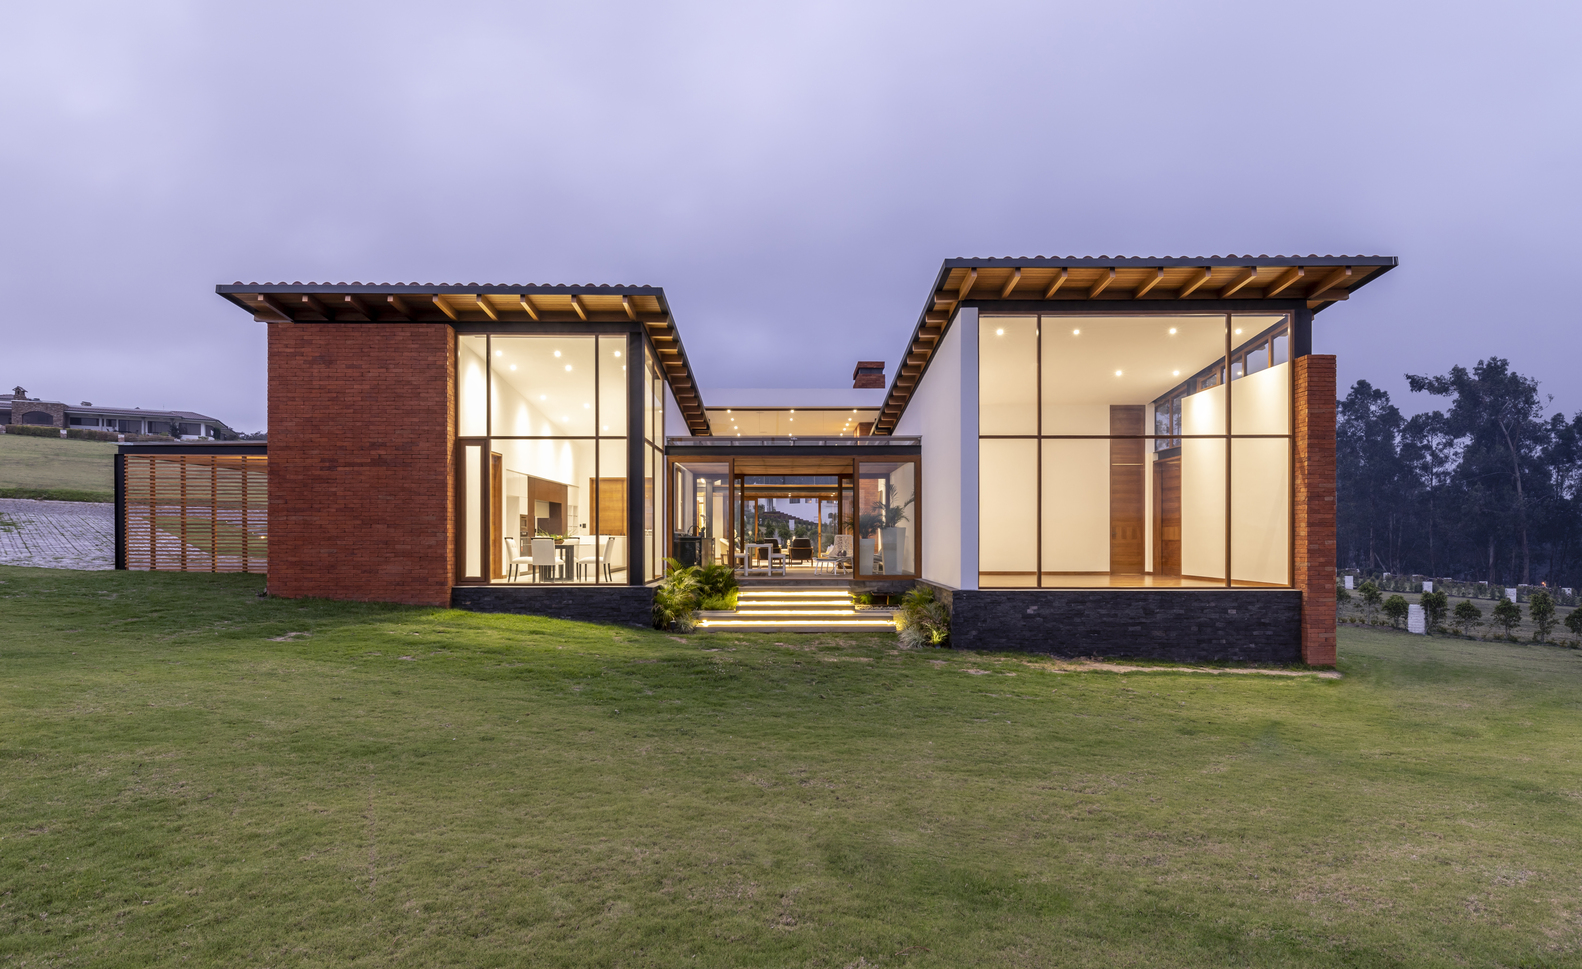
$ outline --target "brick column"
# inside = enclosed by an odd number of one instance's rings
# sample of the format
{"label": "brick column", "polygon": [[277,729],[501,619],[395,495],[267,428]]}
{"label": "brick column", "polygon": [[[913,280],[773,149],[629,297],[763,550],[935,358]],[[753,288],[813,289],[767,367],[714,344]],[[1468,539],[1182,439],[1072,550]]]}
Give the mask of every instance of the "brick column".
{"label": "brick column", "polygon": [[1307,665],[1332,666],[1336,661],[1336,363],[1334,355],[1310,355],[1295,358],[1294,433],[1295,437],[1293,550],[1295,584],[1302,592],[1302,658]]}
{"label": "brick column", "polygon": [[275,323],[268,326],[269,458],[269,592],[274,595],[448,606],[454,570],[454,493],[455,335],[449,324]]}

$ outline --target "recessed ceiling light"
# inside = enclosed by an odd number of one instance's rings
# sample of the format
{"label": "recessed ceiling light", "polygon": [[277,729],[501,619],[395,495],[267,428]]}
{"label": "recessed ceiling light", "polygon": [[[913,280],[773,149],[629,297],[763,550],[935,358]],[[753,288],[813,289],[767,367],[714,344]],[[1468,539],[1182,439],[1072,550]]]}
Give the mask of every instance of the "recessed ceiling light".
{"label": "recessed ceiling light", "polygon": [[554,357],[558,358],[561,357],[561,351],[555,350],[553,353]]}
{"label": "recessed ceiling light", "polygon": [[499,357],[503,357],[503,350],[496,350],[496,356]]}
{"label": "recessed ceiling light", "polygon": [[540,400],[543,401],[547,399],[546,395],[541,394],[540,396]]}
{"label": "recessed ceiling light", "polygon": [[1175,369],[1172,373],[1173,376],[1178,376],[1180,375],[1180,371]]}
{"label": "recessed ceiling light", "polygon": [[1079,330],[1081,329],[1073,329],[1072,334],[1075,335],[1079,335],[1081,331]]}
{"label": "recessed ceiling light", "polygon": [[604,431],[608,431],[609,429],[609,425],[603,425],[603,429]]}
{"label": "recessed ceiling light", "polygon": [[1004,329],[999,327],[996,331],[996,336],[1004,336]]}
{"label": "recessed ceiling light", "polygon": [[1235,334],[1239,335],[1243,332],[1241,328],[1236,328],[1235,330]]}
{"label": "recessed ceiling light", "polygon": [[567,416],[563,415],[562,420],[563,423],[569,421],[569,416]]}
{"label": "recessed ceiling light", "polygon": [[621,351],[617,350],[614,352],[614,356],[617,358],[621,357]]}
{"label": "recessed ceiling light", "polygon": [[1169,334],[1174,335],[1177,333],[1177,328],[1173,327],[1168,330]]}
{"label": "recessed ceiling light", "polygon": [[564,369],[568,372],[572,371],[572,365],[568,364],[566,364]]}
{"label": "recessed ceiling light", "polygon": [[517,369],[517,365],[513,364],[509,366],[510,371],[514,371]]}
{"label": "recessed ceiling light", "polygon": [[1121,370],[1116,370],[1114,375],[1118,377],[1123,375]]}
{"label": "recessed ceiling light", "polygon": [[590,409],[592,404],[588,403],[584,403],[584,409]]}
{"label": "recessed ceiling light", "polygon": [[732,412],[732,410],[728,408],[727,410],[727,414],[733,413]]}

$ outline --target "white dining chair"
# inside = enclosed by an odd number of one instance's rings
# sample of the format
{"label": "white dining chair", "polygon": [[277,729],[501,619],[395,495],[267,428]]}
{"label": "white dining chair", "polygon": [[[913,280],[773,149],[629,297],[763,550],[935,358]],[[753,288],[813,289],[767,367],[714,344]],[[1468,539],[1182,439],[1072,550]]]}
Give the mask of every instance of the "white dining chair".
{"label": "white dining chair", "polygon": [[542,580],[547,572],[550,578],[554,579],[554,572],[559,563],[554,540],[547,538],[534,538],[531,543],[531,554],[529,561],[533,568],[535,575],[535,580]]}
{"label": "white dining chair", "polygon": [[507,567],[508,581],[514,581],[519,574],[520,565],[530,565],[532,561],[531,556],[521,556],[517,554],[516,540],[510,537],[505,537],[508,558]]}

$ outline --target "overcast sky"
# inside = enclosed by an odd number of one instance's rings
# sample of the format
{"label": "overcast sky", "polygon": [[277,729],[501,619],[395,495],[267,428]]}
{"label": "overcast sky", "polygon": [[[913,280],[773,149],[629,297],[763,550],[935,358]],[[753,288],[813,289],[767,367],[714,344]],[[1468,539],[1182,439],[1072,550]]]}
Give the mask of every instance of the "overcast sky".
{"label": "overcast sky", "polygon": [[1505,355],[1568,412],[1582,408],[1577,372],[1582,3],[1558,3],[805,3],[169,2],[2,2],[0,74],[1,382],[49,399],[199,410],[245,430],[265,426],[265,330],[212,292],[232,280],[639,283],[664,286],[706,395],[709,386],[848,386],[855,359],[897,360],[942,259],[955,256],[1354,253],[1399,255],[1401,267],[1317,318],[1315,349],[1339,354],[1342,386],[1366,377],[1414,412],[1433,402],[1407,394],[1402,376]]}

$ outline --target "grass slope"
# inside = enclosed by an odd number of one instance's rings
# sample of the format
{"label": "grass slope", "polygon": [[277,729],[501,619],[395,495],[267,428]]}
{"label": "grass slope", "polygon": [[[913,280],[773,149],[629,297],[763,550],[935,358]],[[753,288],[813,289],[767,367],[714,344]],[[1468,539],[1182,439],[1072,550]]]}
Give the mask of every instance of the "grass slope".
{"label": "grass slope", "polygon": [[670,636],[639,630],[415,608],[259,599],[256,577],[0,569],[0,965],[924,966],[1569,966],[1579,964],[1582,770],[1578,740],[1582,654],[1547,647],[1485,644],[1343,629],[1343,680],[1187,673],[1061,673],[1026,657],[893,649],[893,637]]}
{"label": "grass slope", "polygon": [[116,443],[42,438],[11,434],[0,435],[0,497],[57,498],[63,500],[89,500],[110,501],[113,497],[113,458],[117,447]]}

